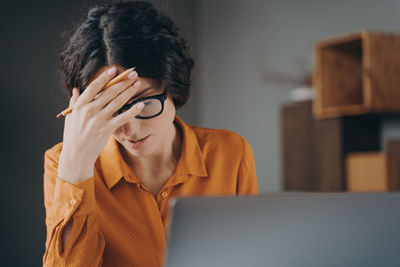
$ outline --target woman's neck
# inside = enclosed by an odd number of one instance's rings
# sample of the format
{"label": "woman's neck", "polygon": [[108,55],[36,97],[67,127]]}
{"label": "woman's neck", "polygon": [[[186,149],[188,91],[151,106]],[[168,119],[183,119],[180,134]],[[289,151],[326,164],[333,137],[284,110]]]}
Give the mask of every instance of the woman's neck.
{"label": "woman's neck", "polygon": [[160,146],[159,150],[155,153],[148,156],[139,157],[128,157],[127,161],[128,165],[133,167],[135,173],[144,173],[142,172],[158,173],[165,169],[170,170],[175,170],[178,161],[180,157],[181,150],[183,142],[183,136],[182,131],[178,125],[174,123],[171,130],[169,135]]}

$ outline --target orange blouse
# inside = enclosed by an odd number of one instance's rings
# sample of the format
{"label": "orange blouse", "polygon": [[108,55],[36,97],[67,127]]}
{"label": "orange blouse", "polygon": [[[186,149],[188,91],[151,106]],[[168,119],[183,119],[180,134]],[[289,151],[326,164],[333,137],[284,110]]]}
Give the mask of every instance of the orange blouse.
{"label": "orange blouse", "polygon": [[[95,162],[94,176],[78,183],[72,184],[57,177],[58,160],[62,147],[62,142],[45,151],[44,160],[44,202],[46,213],[46,220],[47,235],[43,260],[43,266],[128,266],[153,267],[162,266],[166,247],[166,235],[168,227],[169,200],[179,196],[220,195],[237,195],[258,194],[258,189],[254,159],[252,149],[245,139],[232,131],[188,126],[177,115],[174,122],[182,129],[183,135],[182,149],[175,172],[159,192],[157,198],[141,184],[140,180],[123,159],[118,142],[112,136]],[[66,248],[62,252],[62,230],[69,220],[72,220],[72,228]]]}

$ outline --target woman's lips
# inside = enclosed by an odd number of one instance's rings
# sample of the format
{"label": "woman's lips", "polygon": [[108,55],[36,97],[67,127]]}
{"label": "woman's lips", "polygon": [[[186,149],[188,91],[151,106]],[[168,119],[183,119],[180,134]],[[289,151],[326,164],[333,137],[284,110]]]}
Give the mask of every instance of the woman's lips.
{"label": "woman's lips", "polygon": [[137,143],[141,141],[142,141],[148,137],[147,135],[146,137],[139,139],[135,140],[137,141],[133,140],[129,140],[130,142]]}
{"label": "woman's lips", "polygon": [[144,138],[140,139],[136,141],[132,140],[128,140],[131,148],[136,149],[138,149],[142,147],[146,142],[146,140],[151,136],[149,135]]}

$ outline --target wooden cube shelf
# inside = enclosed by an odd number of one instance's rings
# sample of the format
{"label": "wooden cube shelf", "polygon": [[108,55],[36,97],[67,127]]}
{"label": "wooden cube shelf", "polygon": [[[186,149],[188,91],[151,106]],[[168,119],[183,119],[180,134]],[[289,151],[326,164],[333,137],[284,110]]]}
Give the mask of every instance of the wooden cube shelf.
{"label": "wooden cube shelf", "polygon": [[313,114],[318,118],[328,118],[369,113],[396,113],[400,111],[400,35],[367,31],[361,31],[318,41],[314,44],[314,66],[312,82],[313,87],[316,91],[316,97],[313,106]]}

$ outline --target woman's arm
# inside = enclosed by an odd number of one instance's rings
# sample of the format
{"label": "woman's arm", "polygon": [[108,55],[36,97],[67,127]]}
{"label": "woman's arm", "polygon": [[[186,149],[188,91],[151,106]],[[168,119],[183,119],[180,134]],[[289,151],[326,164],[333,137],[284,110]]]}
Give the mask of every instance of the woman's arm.
{"label": "woman's arm", "polygon": [[62,243],[62,248],[61,252],[64,252],[70,236],[72,228],[72,220],[74,219],[71,219],[65,226],[63,231],[62,238],[63,242]]}
{"label": "woman's arm", "polygon": [[237,195],[259,195],[255,163],[254,158],[253,152],[251,147],[243,137],[243,152],[241,161],[238,172],[237,183]]}
{"label": "woman's arm", "polygon": [[61,179],[57,175],[58,171],[58,159],[61,148],[61,144],[45,152],[44,165],[44,195],[46,214],[46,227],[47,231],[46,246],[46,250],[43,259],[43,266],[99,266],[102,261],[102,257],[105,245],[105,241],[100,229],[98,219],[95,213],[94,182],[94,177],[89,178],[77,183],[71,183]]}

